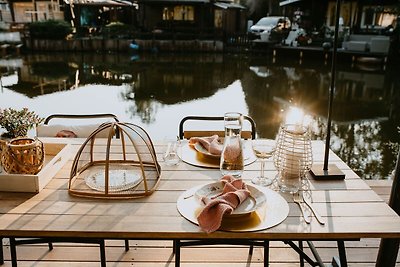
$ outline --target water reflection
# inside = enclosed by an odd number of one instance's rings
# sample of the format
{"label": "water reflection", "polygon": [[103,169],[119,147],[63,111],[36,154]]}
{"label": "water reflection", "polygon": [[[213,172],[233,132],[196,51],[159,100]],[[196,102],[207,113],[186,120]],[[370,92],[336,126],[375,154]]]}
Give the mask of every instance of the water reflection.
{"label": "water reflection", "polygon": [[[308,114],[313,116],[312,127],[315,139],[324,139],[325,125],[330,79],[330,69],[321,62],[299,65],[295,61],[277,62],[273,63],[262,57],[233,56],[217,54],[201,55],[159,55],[145,54],[133,59],[129,55],[89,54],[47,54],[45,55],[28,55],[18,62],[1,60],[2,84],[0,106],[28,106],[44,116],[54,113],[87,113],[110,112],[116,114],[120,119],[140,124],[147,129],[153,138],[170,138],[176,135],[179,121],[183,116],[191,114],[218,115],[234,110],[248,114],[255,119],[259,137],[274,138],[288,108],[294,106],[301,108]],[[400,79],[394,70],[369,72],[353,69],[349,66],[340,66],[334,103],[332,149],[356,171],[366,179],[387,178],[393,167],[397,151],[389,143],[399,142],[398,128],[400,119],[399,117],[400,93],[394,89],[399,87]]]}

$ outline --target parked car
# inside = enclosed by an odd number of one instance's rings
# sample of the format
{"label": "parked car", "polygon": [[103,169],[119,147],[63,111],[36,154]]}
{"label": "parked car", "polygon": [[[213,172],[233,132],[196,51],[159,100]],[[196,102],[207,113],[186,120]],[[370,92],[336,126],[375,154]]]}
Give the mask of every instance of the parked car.
{"label": "parked car", "polygon": [[256,24],[250,27],[250,33],[254,35],[264,41],[271,41],[275,40],[280,41],[283,37],[284,39],[290,30],[291,24],[289,18],[281,16],[267,16],[269,17],[264,17],[259,20]]}

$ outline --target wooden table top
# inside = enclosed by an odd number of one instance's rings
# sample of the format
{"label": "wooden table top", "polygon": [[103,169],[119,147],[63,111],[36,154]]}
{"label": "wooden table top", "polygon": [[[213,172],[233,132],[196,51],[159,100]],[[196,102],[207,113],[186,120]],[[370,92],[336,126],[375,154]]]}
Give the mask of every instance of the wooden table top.
{"label": "wooden table top", "polygon": [[[281,194],[289,203],[289,215],[283,222],[276,226],[265,230],[253,232],[231,232],[219,231],[209,234],[202,232],[198,226],[188,221],[179,214],[176,205],[178,197],[185,191],[195,186],[218,181],[220,177],[220,170],[200,168],[182,162],[176,166],[168,166],[163,163],[162,155],[166,149],[166,144],[156,142],[155,147],[162,170],[160,183],[156,191],[148,197],[128,200],[104,200],[75,197],[68,194],[67,184],[73,157],[55,176],[44,189],[37,194],[0,192],[0,236],[7,237],[94,237],[116,239],[122,238],[137,239],[194,239],[213,238],[217,239],[234,238],[239,239],[244,238],[279,240],[305,239],[309,240],[326,239],[392,238],[400,238],[400,217],[361,179],[341,160],[334,153],[330,152],[330,163],[335,163],[346,175],[346,180],[317,181],[309,177],[309,186],[314,206],[325,219],[325,225],[320,225],[314,217],[309,225],[305,223],[298,208],[289,194]],[[245,167],[243,178],[247,183],[259,172],[260,164],[256,162]],[[322,163],[324,144],[319,141],[313,141],[313,149],[314,163]],[[276,175],[276,170],[271,159],[266,162],[266,175]],[[74,141],[73,149],[78,150],[80,142]]]}

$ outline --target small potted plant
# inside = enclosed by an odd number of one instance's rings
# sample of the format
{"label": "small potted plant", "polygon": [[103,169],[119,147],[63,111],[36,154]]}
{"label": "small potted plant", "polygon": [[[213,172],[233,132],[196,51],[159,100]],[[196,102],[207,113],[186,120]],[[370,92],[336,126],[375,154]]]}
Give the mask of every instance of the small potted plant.
{"label": "small potted plant", "polygon": [[41,118],[33,111],[29,111],[28,108],[24,108],[21,110],[10,108],[0,109],[0,127],[4,128],[7,131],[1,135],[1,137],[8,138],[22,137],[27,136],[28,131],[33,127],[39,124],[44,120]]}

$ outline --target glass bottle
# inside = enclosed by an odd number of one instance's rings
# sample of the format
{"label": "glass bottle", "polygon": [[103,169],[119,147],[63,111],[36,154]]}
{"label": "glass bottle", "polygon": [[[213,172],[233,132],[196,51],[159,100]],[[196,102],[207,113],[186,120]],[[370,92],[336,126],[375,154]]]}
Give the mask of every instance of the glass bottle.
{"label": "glass bottle", "polygon": [[243,117],[241,113],[235,112],[229,112],[225,114],[224,119],[225,135],[223,149],[221,155],[220,168],[222,175],[231,175],[235,177],[241,177],[243,172],[244,164],[241,136],[242,124]]}

